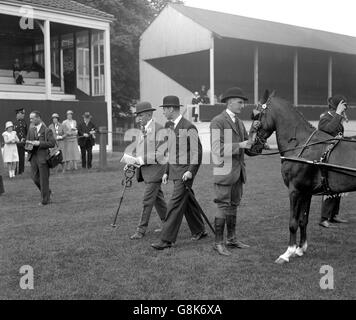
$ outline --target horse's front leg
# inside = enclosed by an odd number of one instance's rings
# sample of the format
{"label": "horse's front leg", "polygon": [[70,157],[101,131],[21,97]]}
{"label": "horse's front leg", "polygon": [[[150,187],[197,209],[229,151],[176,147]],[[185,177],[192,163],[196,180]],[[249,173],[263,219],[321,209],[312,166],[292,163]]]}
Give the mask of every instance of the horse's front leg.
{"label": "horse's front leg", "polygon": [[303,206],[303,201],[304,197],[298,190],[293,189],[289,191],[290,205],[290,219],[289,223],[290,237],[289,246],[286,252],[279,257],[276,261],[277,264],[283,264],[289,262],[290,258],[296,256],[297,246],[297,239],[298,223],[300,215],[301,210]]}
{"label": "horse's front leg", "polygon": [[303,208],[301,209],[301,213],[299,218],[300,236],[300,243],[298,249],[297,247],[296,255],[300,257],[304,255],[306,253],[308,245],[307,244],[307,227],[309,218],[310,206],[312,197],[313,196],[309,195],[304,198],[303,204]]}

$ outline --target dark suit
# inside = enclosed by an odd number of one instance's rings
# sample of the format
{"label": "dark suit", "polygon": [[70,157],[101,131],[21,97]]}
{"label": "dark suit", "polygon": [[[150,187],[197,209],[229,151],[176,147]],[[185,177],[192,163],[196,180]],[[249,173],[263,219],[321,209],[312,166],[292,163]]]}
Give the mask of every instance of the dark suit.
{"label": "dark suit", "polygon": [[186,188],[182,180],[183,175],[188,171],[192,172],[193,178],[185,183],[191,187],[201,164],[202,158],[202,147],[196,127],[183,117],[174,130],[170,129],[171,133],[169,137],[168,144],[169,159],[166,168],[166,172],[170,180],[174,181],[174,188],[172,196],[168,204],[167,213],[161,234],[161,240],[166,242],[175,243],[184,214],[188,223],[192,236],[205,231],[204,223],[198,209],[195,204],[188,195]]}
{"label": "dark suit", "polygon": [[[82,166],[84,168],[88,168],[89,170],[92,166],[92,151],[94,144],[95,146],[95,141],[94,137],[89,133],[92,131],[96,131],[96,128],[94,124],[90,121],[88,122],[88,126],[84,121],[79,124],[78,129],[78,137],[79,135],[78,142],[81,150]],[[89,137],[84,137],[84,133],[89,135]]]}
{"label": "dark suit", "polygon": [[1,149],[0,151],[0,195],[4,193],[5,193],[5,189],[4,188],[2,175],[5,174],[4,165],[2,155]]}
{"label": "dark suit", "polygon": [[162,163],[164,156],[165,155],[158,152],[159,143],[156,138],[157,134],[163,127],[159,124],[153,121],[148,125],[147,132],[138,140],[136,157],[141,157],[144,163],[137,171],[137,178],[138,182],[145,182],[145,189],[143,199],[143,207],[140,221],[136,231],[142,234],[146,232],[153,207],[155,207],[161,221],[164,221],[167,211],[167,207],[161,187],[163,174],[164,176],[165,167]]}
{"label": "dark suit", "polygon": [[31,168],[32,178],[36,186],[37,186],[41,193],[42,204],[48,204],[50,200],[49,178],[50,172],[47,162],[48,157],[49,153],[49,149],[55,147],[56,142],[53,135],[53,132],[49,129],[42,123],[40,130],[38,133],[36,127],[31,127],[28,133],[27,140],[32,141],[39,141],[40,143],[39,147],[34,147],[32,151],[29,151],[29,155],[28,159],[31,164]]}
{"label": "dark suit", "polygon": [[[217,218],[224,218],[229,215],[236,215],[243,193],[243,186],[246,182],[246,171],[244,159],[245,149],[239,149],[239,143],[248,140],[248,134],[242,121],[236,117],[236,122],[234,123],[229,114],[225,111],[212,120],[210,128],[211,130],[211,145],[213,160],[215,165],[214,172],[214,185],[216,196],[215,202],[218,207]],[[230,130],[226,132],[231,132],[231,139],[228,141],[224,134],[224,130]]]}
{"label": "dark suit", "polygon": [[[340,134],[344,134],[343,117],[334,111],[329,111],[321,115],[319,124],[318,129],[331,135],[335,137]],[[341,198],[341,196],[337,195],[331,198],[325,197],[322,198],[321,215],[321,220],[323,221],[327,220],[332,219],[338,215],[339,213]]]}
{"label": "dark suit", "polygon": [[17,143],[17,146],[19,158],[19,163],[17,167],[17,174],[21,175],[24,171],[25,165],[25,142],[28,132],[28,128],[26,123],[25,120],[16,120],[14,123],[14,129],[16,132],[19,139],[19,143]]}

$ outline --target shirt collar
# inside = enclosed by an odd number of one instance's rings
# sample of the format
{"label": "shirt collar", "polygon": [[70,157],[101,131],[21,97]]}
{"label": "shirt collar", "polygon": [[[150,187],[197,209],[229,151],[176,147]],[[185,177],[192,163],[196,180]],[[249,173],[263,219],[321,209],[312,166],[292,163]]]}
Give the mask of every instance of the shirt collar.
{"label": "shirt collar", "polygon": [[235,114],[231,111],[228,109],[226,109],[227,114],[230,116],[231,119],[235,124],[236,120],[236,114]]}
{"label": "shirt collar", "polygon": [[42,126],[42,123],[38,124],[40,125],[35,126],[37,130],[37,134],[39,132]]}
{"label": "shirt collar", "polygon": [[153,119],[151,119],[145,126],[145,127],[146,132],[151,124],[152,122],[153,124]]}
{"label": "shirt collar", "polygon": [[179,115],[179,116],[176,120],[172,121],[174,122],[174,129],[175,129],[183,117],[181,116],[183,115]]}

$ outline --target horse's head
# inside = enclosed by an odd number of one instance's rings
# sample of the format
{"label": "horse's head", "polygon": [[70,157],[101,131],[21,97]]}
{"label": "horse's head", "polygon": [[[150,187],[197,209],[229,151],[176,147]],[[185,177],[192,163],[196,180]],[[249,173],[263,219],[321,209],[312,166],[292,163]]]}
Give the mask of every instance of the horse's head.
{"label": "horse's head", "polygon": [[[253,110],[252,119],[254,121],[250,130],[250,138],[254,143],[251,150],[252,152],[261,154],[266,145],[267,140],[272,134],[275,130],[275,125],[272,116],[272,112],[271,108],[272,104],[272,100],[275,95],[274,90],[271,95],[268,90],[266,90],[263,97],[260,101],[257,107]],[[255,124],[257,120],[259,122],[259,126],[257,128]]]}

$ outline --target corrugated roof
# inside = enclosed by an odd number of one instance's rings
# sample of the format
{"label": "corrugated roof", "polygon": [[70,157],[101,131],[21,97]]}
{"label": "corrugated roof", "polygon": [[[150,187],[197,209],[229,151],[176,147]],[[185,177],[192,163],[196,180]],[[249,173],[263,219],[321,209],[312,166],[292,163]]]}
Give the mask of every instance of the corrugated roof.
{"label": "corrugated roof", "polygon": [[33,5],[34,7],[49,8],[59,10],[65,12],[71,12],[93,17],[97,17],[112,20],[114,16],[105,12],[101,11],[89,6],[80,3],[72,0],[18,0],[14,1],[8,0],[4,2],[23,3],[27,5]]}
{"label": "corrugated roof", "polygon": [[240,39],[269,43],[298,47],[310,48],[327,51],[351,54],[356,54],[356,38],[349,36],[328,32],[306,28],[263,20],[212,11],[175,4],[171,4],[170,6],[210,31],[221,37]]}

